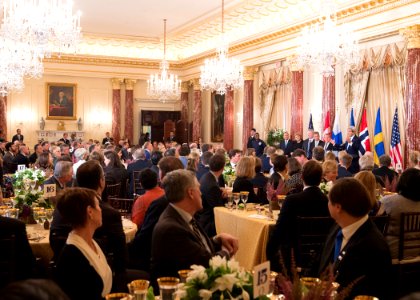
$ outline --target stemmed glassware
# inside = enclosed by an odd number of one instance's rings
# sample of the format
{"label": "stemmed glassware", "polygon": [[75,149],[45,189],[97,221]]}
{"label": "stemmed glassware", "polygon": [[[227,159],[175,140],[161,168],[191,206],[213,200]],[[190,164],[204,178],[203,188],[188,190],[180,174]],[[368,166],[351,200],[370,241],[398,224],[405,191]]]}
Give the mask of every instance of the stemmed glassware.
{"label": "stemmed glassware", "polygon": [[245,191],[241,191],[240,193],[241,199],[244,204],[244,210],[246,211],[247,206],[246,206],[248,199],[249,192]]}
{"label": "stemmed glassware", "polygon": [[38,224],[42,224],[44,223],[46,218],[46,214],[43,208],[38,207],[34,207],[36,208],[33,208],[33,213],[34,219]]}
{"label": "stemmed glassware", "polygon": [[236,206],[236,210],[238,210],[238,206],[240,199],[240,194],[238,193],[232,193],[233,201],[235,202]]}
{"label": "stemmed glassware", "polygon": [[46,221],[47,219],[50,224],[51,224],[53,217],[53,213],[54,209],[48,208],[49,209],[45,209],[45,213]]}

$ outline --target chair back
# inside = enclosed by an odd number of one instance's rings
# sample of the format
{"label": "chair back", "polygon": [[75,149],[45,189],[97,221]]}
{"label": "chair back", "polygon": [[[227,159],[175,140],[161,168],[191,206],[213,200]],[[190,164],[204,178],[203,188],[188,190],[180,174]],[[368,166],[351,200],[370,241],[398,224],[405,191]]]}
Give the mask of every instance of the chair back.
{"label": "chair back", "polygon": [[[140,175],[141,171],[133,171],[133,193],[136,195],[133,195],[134,200],[138,195],[142,195],[146,192],[145,191],[142,186],[140,182]],[[131,196],[130,194],[129,196]]]}
{"label": "chair back", "polygon": [[16,278],[16,273],[15,242],[15,235],[4,236],[0,237],[0,287],[3,287]]}
{"label": "chair back", "polygon": [[331,217],[297,217],[298,243],[297,248],[295,251],[298,266],[302,268],[302,271],[308,270],[312,270],[319,260],[327,237],[331,229],[335,222]]}
{"label": "chair back", "polygon": [[121,183],[116,183],[118,184],[108,184],[106,185],[106,189],[107,197],[119,197],[120,195]]}
{"label": "chair back", "polygon": [[420,212],[401,212],[400,227],[399,244],[398,259],[403,261],[404,257],[404,253],[406,250],[417,251],[419,257],[420,255]]}
{"label": "chair back", "polygon": [[390,217],[389,215],[384,215],[380,216],[371,216],[370,218],[375,224],[380,232],[384,235],[386,235],[388,228]]}
{"label": "chair back", "polygon": [[125,198],[109,197],[108,202],[112,207],[120,212],[122,216],[131,219],[131,213],[134,200],[129,198]]}

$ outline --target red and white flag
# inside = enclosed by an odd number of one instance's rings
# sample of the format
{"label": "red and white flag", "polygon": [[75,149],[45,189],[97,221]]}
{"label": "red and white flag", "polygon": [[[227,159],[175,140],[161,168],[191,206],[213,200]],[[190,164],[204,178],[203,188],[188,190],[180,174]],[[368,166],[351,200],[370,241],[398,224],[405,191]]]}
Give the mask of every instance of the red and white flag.
{"label": "red and white flag", "polygon": [[401,141],[399,128],[398,113],[397,107],[395,110],[392,127],[391,141],[390,150],[390,155],[393,167],[397,170],[401,169],[403,161],[402,156]]}
{"label": "red and white flag", "polygon": [[323,134],[330,133],[331,133],[330,118],[330,112],[328,111],[325,118],[324,129]]}
{"label": "red and white flag", "polygon": [[359,136],[361,142],[361,146],[363,149],[364,150],[360,149],[360,151],[363,155],[366,151],[371,151],[369,135],[367,121],[367,115],[366,108],[364,108],[362,118],[360,125]]}

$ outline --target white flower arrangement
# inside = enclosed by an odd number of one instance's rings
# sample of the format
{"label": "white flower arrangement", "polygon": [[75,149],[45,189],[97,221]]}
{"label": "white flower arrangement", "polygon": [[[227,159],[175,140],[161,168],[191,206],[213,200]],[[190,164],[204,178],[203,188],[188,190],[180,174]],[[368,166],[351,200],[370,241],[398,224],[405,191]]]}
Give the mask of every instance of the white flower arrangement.
{"label": "white flower arrangement", "polygon": [[321,182],[321,185],[320,183],[319,187],[324,194],[327,195],[328,195],[328,194],[331,189],[333,185],[333,182],[331,181],[327,181],[329,182]]}
{"label": "white flower arrangement", "polygon": [[239,299],[250,300],[253,296],[253,278],[251,273],[244,271],[234,259],[228,260],[219,256],[214,256],[209,262],[209,268],[205,268],[202,266],[195,265],[191,266],[192,271],[189,273],[185,284],[180,284],[178,287],[177,295],[180,299],[191,300],[195,300],[202,299],[206,300],[213,299]]}

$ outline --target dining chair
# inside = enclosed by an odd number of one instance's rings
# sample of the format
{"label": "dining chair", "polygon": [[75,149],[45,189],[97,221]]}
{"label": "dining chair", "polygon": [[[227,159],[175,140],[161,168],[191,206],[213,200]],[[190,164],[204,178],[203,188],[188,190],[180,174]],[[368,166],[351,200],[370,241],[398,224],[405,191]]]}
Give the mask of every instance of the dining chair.
{"label": "dining chair", "polygon": [[[138,195],[141,195],[145,193],[145,191],[142,186],[140,182],[140,175],[141,171],[133,171],[133,196],[134,200]],[[129,196],[131,196],[130,194]]]}
{"label": "dining chair", "polygon": [[12,235],[8,235],[0,237],[0,288],[6,285],[15,279],[16,275],[15,241],[15,235],[11,234]]}
{"label": "dining chair", "polygon": [[314,275],[311,273],[318,263],[320,256],[321,256],[326,239],[331,229],[335,222],[331,217],[301,217],[297,216],[297,222],[298,244],[295,253],[297,266],[300,267],[304,276]]}
{"label": "dining chair", "polygon": [[377,227],[380,232],[384,235],[386,235],[388,228],[390,217],[389,215],[383,215],[379,216],[371,216],[370,218]]}
{"label": "dining chair", "polygon": [[118,197],[120,196],[121,184],[122,183],[118,183],[114,184],[107,184],[106,187],[106,191],[108,198],[111,197]]}
{"label": "dining chair", "polygon": [[125,217],[129,219],[131,219],[132,205],[133,207],[134,201],[135,200],[128,198],[109,197],[108,199],[108,203],[115,209],[119,211],[123,217]]}

